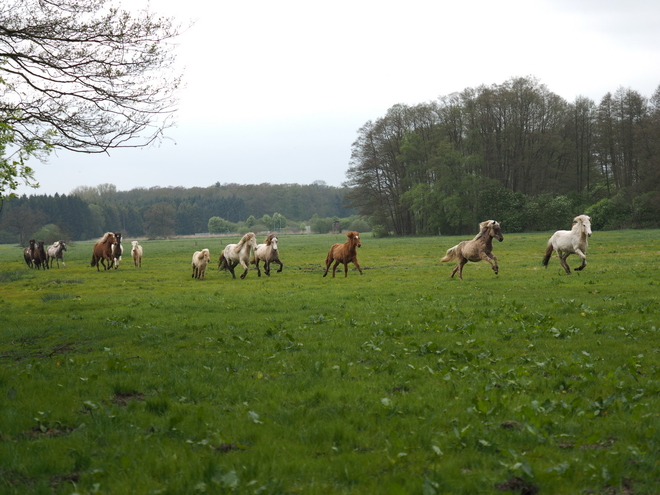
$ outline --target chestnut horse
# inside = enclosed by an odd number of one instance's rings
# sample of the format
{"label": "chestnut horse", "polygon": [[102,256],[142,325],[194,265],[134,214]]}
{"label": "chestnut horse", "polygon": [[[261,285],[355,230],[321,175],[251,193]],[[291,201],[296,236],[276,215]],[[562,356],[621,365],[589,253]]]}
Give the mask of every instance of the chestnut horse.
{"label": "chestnut horse", "polygon": [[571,273],[566,260],[570,254],[576,254],[580,256],[582,260],[582,264],[574,269],[578,272],[586,267],[586,252],[588,244],[588,237],[592,236],[591,223],[591,218],[586,215],[580,215],[574,218],[571,231],[561,230],[554,233],[548,241],[543,264],[547,268],[548,263],[553,251],[556,251],[559,258],[560,263],[565,270],[567,274]]}
{"label": "chestnut horse", "polygon": [[[98,271],[100,271],[100,264],[104,265],[104,270],[108,270],[112,268],[113,258],[113,252],[112,247],[116,242],[115,234],[111,232],[107,232],[100,241],[95,244],[93,250],[93,254],[91,262],[92,267],[96,266]],[[107,260],[107,267],[106,265],[104,260]]]}
{"label": "chestnut horse", "polygon": [[469,261],[476,262],[483,260],[487,261],[491,266],[496,275],[498,272],[497,258],[492,252],[492,239],[497,238],[499,242],[503,242],[503,237],[500,225],[497,221],[490,220],[479,223],[480,231],[473,240],[463,241],[457,245],[447,250],[446,254],[441,260],[441,262],[447,262],[458,258],[458,263],[451,273],[452,279],[458,271],[459,279],[463,280],[462,275],[463,266]]}
{"label": "chestnut horse", "polygon": [[279,268],[276,273],[282,272],[283,268],[283,263],[279,260],[278,239],[275,233],[271,233],[267,237],[264,244],[258,244],[254,251],[254,258],[251,262],[251,264],[255,264],[259,277],[262,275],[259,267],[259,261],[264,261],[264,271],[268,277],[270,274],[270,264],[275,263],[279,264]]}
{"label": "chestnut horse", "polygon": [[363,276],[363,272],[358,263],[356,252],[356,248],[361,246],[361,244],[358,231],[349,231],[347,234],[348,241],[344,244],[338,243],[334,244],[330,249],[326,258],[326,268],[323,277],[327,275],[329,268],[333,261],[335,262],[333,267],[332,276],[334,279],[337,266],[341,263],[344,265],[345,277],[347,277],[348,267],[348,263],[351,261]]}

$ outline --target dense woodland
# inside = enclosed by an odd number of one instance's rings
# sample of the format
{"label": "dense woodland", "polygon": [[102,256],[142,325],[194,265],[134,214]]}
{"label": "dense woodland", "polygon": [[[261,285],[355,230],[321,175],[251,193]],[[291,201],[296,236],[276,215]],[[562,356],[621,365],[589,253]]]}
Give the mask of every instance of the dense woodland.
{"label": "dense woodland", "polygon": [[382,117],[363,125],[353,146],[347,185],[352,187],[348,197],[361,214],[369,215],[376,233],[403,235],[472,233],[479,221],[492,218],[502,221],[504,230],[509,232],[569,228],[574,215],[584,213],[591,214],[595,229],[660,227],[660,87],[649,100],[632,89],[621,88],[604,96],[598,104],[582,96],[570,104],[533,78],[515,78],[498,85],[482,86],[413,106],[395,105]]}
{"label": "dense woodland", "polygon": [[19,243],[24,246],[29,238],[84,240],[98,237],[107,231],[121,231],[127,236],[163,237],[209,232],[209,220],[215,217],[225,221],[223,229],[234,231],[243,227],[268,230],[286,228],[293,231],[300,230],[302,222],[314,229],[332,230],[332,219],[349,218],[355,211],[347,207],[344,199],[347,189],[328,186],[321,182],[310,185],[285,184],[281,185],[262,184],[258,185],[216,184],[206,188],[141,188],[123,192],[110,183],[92,187],[78,187],[67,195],[34,195],[15,198],[5,202],[0,213],[0,243]]}

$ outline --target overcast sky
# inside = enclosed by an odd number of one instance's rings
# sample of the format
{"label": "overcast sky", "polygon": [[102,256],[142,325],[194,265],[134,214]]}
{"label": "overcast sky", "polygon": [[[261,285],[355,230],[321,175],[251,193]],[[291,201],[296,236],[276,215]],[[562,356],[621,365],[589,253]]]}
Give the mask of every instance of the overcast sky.
{"label": "overcast sky", "polygon": [[87,155],[58,151],[44,164],[32,161],[40,189],[20,188],[19,193],[40,194],[68,193],[79,185],[115,184],[119,190],[158,186],[206,187],[215,183],[309,183],[319,180],[338,187],[346,178],[352,144],[361,125],[381,117],[396,103],[413,105],[481,85],[500,84],[512,78],[531,76],[571,103],[577,96],[586,96],[598,103],[606,93],[625,86],[649,98],[660,84],[660,3],[656,0],[474,0],[470,2],[414,0],[337,0],[329,2],[255,0],[248,2],[159,0],[152,2],[152,9],[185,23],[196,22],[179,40],[178,59],[187,86],[181,91],[177,125],[159,147],[114,151],[109,155]]}

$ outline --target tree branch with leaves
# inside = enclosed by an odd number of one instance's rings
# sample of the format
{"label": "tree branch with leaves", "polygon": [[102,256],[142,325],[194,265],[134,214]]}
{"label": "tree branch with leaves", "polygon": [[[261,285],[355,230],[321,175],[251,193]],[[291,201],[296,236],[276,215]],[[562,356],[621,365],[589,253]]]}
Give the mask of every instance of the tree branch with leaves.
{"label": "tree branch with leaves", "polygon": [[0,138],[5,145],[0,151],[0,165],[4,179],[0,186],[0,197],[16,189],[16,178],[33,184],[33,172],[24,164],[28,157],[44,158],[54,148],[86,153],[103,153],[116,148],[144,147],[162,138],[164,130],[172,126],[181,78],[173,69],[175,60],[174,47],[181,28],[168,18],[160,17],[147,9],[134,12],[123,10],[112,0],[10,0],[0,5]]}

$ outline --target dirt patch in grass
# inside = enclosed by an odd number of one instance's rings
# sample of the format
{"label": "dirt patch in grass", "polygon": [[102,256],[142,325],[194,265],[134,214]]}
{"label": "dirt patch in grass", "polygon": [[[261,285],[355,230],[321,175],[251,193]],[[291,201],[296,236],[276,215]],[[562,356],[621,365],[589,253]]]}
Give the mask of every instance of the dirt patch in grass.
{"label": "dirt patch in grass", "polygon": [[26,436],[30,438],[49,437],[57,437],[66,436],[72,433],[76,428],[60,425],[56,426],[48,427],[37,426],[33,427],[30,431],[26,433]]}
{"label": "dirt patch in grass", "polygon": [[[67,342],[55,344],[49,349],[35,348],[40,337],[19,338],[11,343],[20,348],[19,349],[6,351],[0,354],[0,360],[20,361],[26,359],[39,359],[50,358],[55,355],[62,354],[64,355],[76,352],[81,352],[80,348],[86,343],[82,342]],[[89,352],[93,350],[89,348],[84,352]]]}
{"label": "dirt patch in grass", "polygon": [[503,492],[511,492],[516,493],[522,495],[535,495],[539,493],[539,488],[535,485],[518,477],[514,477],[500,484],[495,485],[496,489]]}
{"label": "dirt patch in grass", "polygon": [[126,406],[129,402],[134,401],[144,401],[144,394],[137,392],[127,392],[125,393],[115,393],[110,401],[113,403],[122,406]]}
{"label": "dirt patch in grass", "polygon": [[80,479],[80,475],[77,473],[68,473],[70,474],[58,475],[51,477],[50,481],[50,485],[53,491],[56,491],[60,486],[71,483],[72,484],[78,483]]}

